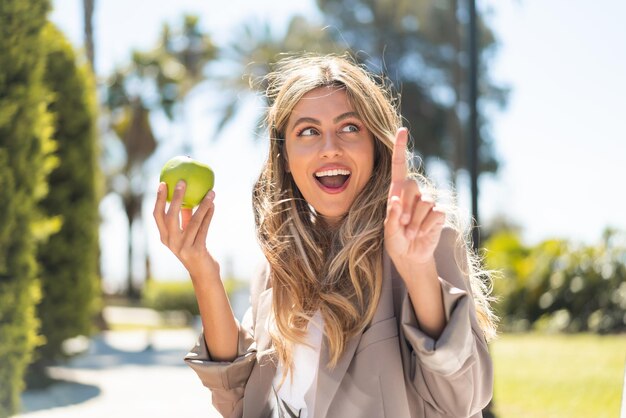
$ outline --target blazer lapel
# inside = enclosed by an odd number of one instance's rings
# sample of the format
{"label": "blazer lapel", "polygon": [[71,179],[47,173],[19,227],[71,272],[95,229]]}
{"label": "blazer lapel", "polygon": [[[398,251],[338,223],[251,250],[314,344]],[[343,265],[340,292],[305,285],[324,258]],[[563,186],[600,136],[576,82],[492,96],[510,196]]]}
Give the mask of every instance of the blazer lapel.
{"label": "blazer lapel", "polygon": [[394,310],[393,287],[393,283],[391,273],[391,261],[385,250],[383,256],[382,288],[381,295],[377,309],[373,318],[372,323],[376,323],[390,318],[395,316]]}
{"label": "blazer lapel", "polygon": [[[323,417],[327,415],[330,406],[353,358],[362,337],[364,330],[349,341],[335,368],[330,371],[326,366],[329,361],[329,354],[326,336],[324,336],[320,355],[320,363],[318,367],[318,378],[317,378],[315,407],[314,411],[315,415]],[[380,299],[372,320],[372,324],[376,323],[394,316],[393,304],[392,285],[390,278],[390,261],[386,253],[383,256],[382,288]]]}
{"label": "blazer lapel", "polygon": [[326,416],[330,405],[345,374],[360,341],[362,332],[349,341],[343,354],[340,358],[335,368],[330,371],[326,366],[330,360],[328,351],[327,340],[325,336],[321,348],[320,359],[320,363],[318,367],[318,375],[316,389],[315,415],[323,417]]}

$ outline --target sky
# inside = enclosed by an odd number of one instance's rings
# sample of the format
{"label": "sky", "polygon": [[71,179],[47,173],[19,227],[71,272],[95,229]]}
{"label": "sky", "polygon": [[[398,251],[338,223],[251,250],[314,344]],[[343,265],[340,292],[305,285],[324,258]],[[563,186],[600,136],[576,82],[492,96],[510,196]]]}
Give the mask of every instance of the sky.
{"label": "sky", "polygon": [[[481,177],[479,205],[482,225],[497,216],[505,216],[520,225],[525,242],[532,244],[548,238],[564,238],[583,243],[597,243],[603,230],[608,226],[626,230],[626,199],[622,183],[626,178],[626,44],[626,3],[616,0],[583,1],[579,0],[486,0],[476,2],[499,40],[499,48],[490,63],[494,81],[512,88],[508,106],[503,110],[490,112],[491,127],[501,167],[497,174]],[[242,97],[238,117],[217,137],[213,131],[217,96],[207,91],[199,91],[191,97],[187,106],[188,123],[183,131],[165,127],[157,132],[161,146],[150,162],[149,192],[144,207],[145,227],[135,229],[133,241],[140,249],[146,241],[154,277],[158,280],[185,279],[187,274],[175,257],[161,244],[151,215],[157,183],[160,166],[173,155],[172,139],[186,137],[194,144],[194,157],[211,165],[216,174],[216,208],[207,243],[209,249],[222,265],[222,271],[246,280],[262,256],[255,239],[250,190],[265,157],[265,141],[255,141],[253,131],[262,103]],[[102,77],[128,62],[132,49],[149,49],[155,44],[163,22],[178,23],[185,12],[199,14],[201,25],[218,41],[232,38],[233,28],[247,18],[270,19],[273,29],[280,31],[293,13],[319,17],[312,0],[300,1],[274,0],[258,1],[232,0],[216,13],[213,2],[196,0],[156,0],[146,1],[109,0],[97,2],[94,18],[97,74]],[[127,231],[119,200],[108,196],[101,204],[102,225],[100,229],[104,280],[109,290],[116,290],[125,276]],[[82,44],[82,2],[78,0],[53,0],[53,11],[50,16],[78,49]],[[460,179],[458,191],[460,208],[469,216],[469,183]],[[142,275],[142,263],[137,263],[135,274]]]}

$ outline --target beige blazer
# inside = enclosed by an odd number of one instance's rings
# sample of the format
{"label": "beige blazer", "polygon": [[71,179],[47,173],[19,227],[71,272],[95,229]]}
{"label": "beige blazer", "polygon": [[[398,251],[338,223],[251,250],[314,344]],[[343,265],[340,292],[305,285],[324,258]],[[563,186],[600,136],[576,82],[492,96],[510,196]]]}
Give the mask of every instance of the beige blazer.
{"label": "beige blazer", "polygon": [[[468,282],[456,260],[465,260],[463,249],[456,244],[456,231],[446,228],[443,232],[435,257],[442,288],[447,324],[437,342],[421,331],[403,281],[386,254],[384,258],[383,287],[380,301],[371,324],[359,335],[351,340],[334,370],[327,369],[328,351],[323,340],[318,373],[315,417],[396,417],[482,417],[481,411],[491,399],[493,379],[492,362],[481,330],[478,325]],[[252,286],[251,297],[252,305],[240,325],[238,356],[233,362],[212,362],[203,336],[184,359],[196,372],[204,385],[210,389],[214,406],[225,417],[263,418],[278,416],[271,384],[276,370],[267,323],[271,311],[272,289],[267,286],[267,271],[262,271]]]}

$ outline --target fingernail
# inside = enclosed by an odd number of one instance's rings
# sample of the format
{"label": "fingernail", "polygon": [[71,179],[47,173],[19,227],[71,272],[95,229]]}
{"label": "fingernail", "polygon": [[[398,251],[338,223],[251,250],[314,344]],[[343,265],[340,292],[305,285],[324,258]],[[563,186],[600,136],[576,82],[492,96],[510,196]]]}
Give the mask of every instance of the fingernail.
{"label": "fingernail", "polygon": [[212,190],[211,190],[207,193],[206,198],[206,199],[211,200],[213,200],[215,196],[215,192]]}
{"label": "fingernail", "polygon": [[160,182],[162,183],[159,183],[157,191],[157,194],[161,194],[163,191],[163,189],[164,183]]}
{"label": "fingernail", "polygon": [[176,187],[177,189],[181,189],[185,187],[185,181],[183,180],[179,180],[177,183]]}
{"label": "fingernail", "polygon": [[403,224],[408,224],[410,220],[410,215],[408,214],[403,214],[401,217],[400,222]]}

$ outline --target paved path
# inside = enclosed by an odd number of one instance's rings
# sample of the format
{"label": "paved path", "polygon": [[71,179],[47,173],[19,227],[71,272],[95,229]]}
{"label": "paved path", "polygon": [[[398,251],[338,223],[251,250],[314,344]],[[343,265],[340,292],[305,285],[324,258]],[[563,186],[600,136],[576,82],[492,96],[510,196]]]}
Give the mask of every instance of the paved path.
{"label": "paved path", "polygon": [[87,352],[72,359],[67,365],[56,367],[51,370],[52,376],[61,381],[42,391],[27,391],[22,395],[23,413],[14,418],[127,418],[148,417],[153,418],[220,417],[211,405],[209,391],[203,387],[196,375],[181,359],[195,342],[198,333],[192,329],[177,330],[139,331],[107,331],[92,339]]}

